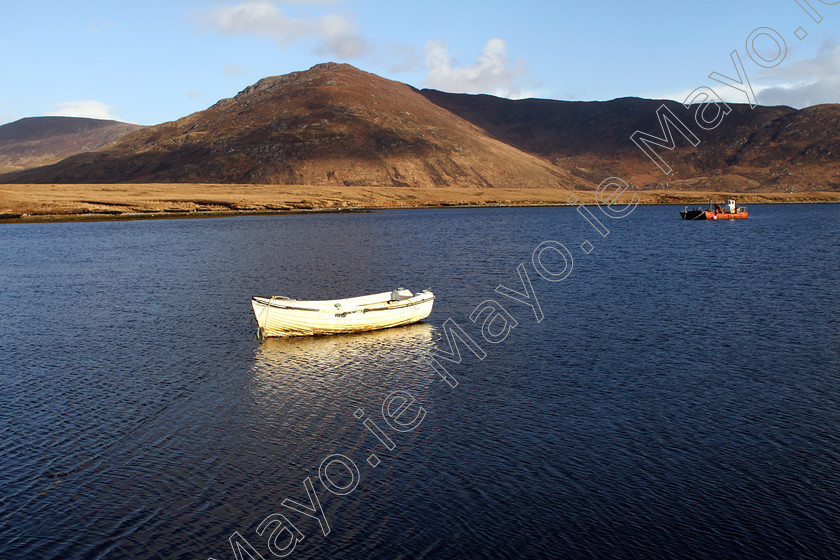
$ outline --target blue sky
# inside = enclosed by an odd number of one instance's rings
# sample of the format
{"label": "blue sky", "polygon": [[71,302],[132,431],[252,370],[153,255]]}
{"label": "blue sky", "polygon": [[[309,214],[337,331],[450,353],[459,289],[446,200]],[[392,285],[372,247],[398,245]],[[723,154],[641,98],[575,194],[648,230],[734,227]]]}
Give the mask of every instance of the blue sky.
{"label": "blue sky", "polygon": [[745,92],[709,80],[710,72],[738,77],[729,53],[736,49],[759,103],[801,106],[840,101],[840,0],[708,0],[702,4],[658,0],[581,2],[553,1],[414,2],[343,0],[160,0],[82,1],[4,0],[0,6],[0,125],[23,117],[58,114],[111,118],[148,125],[180,118],[233,95],[263,77],[303,70],[323,61],[341,61],[394,80],[447,91],[574,100],[606,100],[625,96],[682,99],[698,86],[709,85],[726,101],[747,102]]}

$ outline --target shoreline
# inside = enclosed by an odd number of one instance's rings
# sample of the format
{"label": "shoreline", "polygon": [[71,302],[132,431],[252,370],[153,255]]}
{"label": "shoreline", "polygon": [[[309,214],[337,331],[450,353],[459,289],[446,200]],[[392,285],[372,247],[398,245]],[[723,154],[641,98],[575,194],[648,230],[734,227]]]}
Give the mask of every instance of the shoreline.
{"label": "shoreline", "polygon": [[[260,215],[367,212],[390,209],[527,207],[544,206],[567,206],[569,197],[573,195],[583,204],[595,205],[595,191],[575,191],[559,188],[492,188],[480,189],[401,187],[351,187],[283,185],[194,184],[62,184],[34,185],[0,184],[0,223],[28,223],[164,219],[182,219]],[[840,203],[840,192],[813,191],[792,193],[774,192],[735,193],[722,191],[635,190],[624,193],[621,201],[628,200],[631,192],[639,196],[641,205],[666,205],[705,206],[710,201],[720,203],[727,198],[736,197],[739,205],[762,204]]]}

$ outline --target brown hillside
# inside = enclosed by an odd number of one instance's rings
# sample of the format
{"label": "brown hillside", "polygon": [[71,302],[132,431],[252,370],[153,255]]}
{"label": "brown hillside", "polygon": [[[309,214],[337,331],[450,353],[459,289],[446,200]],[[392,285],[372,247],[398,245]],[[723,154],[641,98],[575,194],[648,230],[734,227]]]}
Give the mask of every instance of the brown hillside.
{"label": "brown hillside", "polygon": [[[840,105],[824,105],[798,110],[788,107],[751,107],[741,104],[731,104],[732,111],[714,131],[702,131],[694,121],[694,107],[687,109],[678,102],[627,98],[606,102],[571,102],[537,99],[511,100],[485,95],[450,94],[432,90],[421,90],[422,94],[430,100],[480,127],[493,137],[529,152],[549,158],[581,178],[595,182],[614,174],[643,187],[678,186],[685,189],[719,188],[738,191],[791,191],[840,190]],[[636,130],[661,135],[655,112],[663,103],[696,133],[701,142],[696,148],[677,134],[677,147],[671,152],[661,149],[660,154],[675,171],[667,176],[631,142],[630,137]]]}
{"label": "brown hillside", "polygon": [[[49,166],[0,175],[0,183],[156,183],[177,182],[346,186],[547,188],[557,186],[592,189],[609,176],[619,176],[641,189],[719,190],[737,192],[789,192],[840,191],[840,105],[824,105],[798,110],[787,107],[755,107],[733,104],[731,113],[712,131],[703,131],[694,121],[694,109],[676,102],[626,98],[605,102],[571,102],[535,99],[511,100],[485,95],[452,94],[413,88],[342,64],[326,63],[303,72],[267,78],[208,109],[175,121],[140,130],[94,152],[77,155]],[[656,110],[664,104],[701,139],[696,147],[677,134],[674,151],[658,150],[674,171],[666,175],[629,140],[635,131],[661,136]]]}
{"label": "brown hillside", "polygon": [[71,155],[100,148],[130,132],[140,129],[142,126],[109,120],[71,117],[30,117],[0,126],[0,170],[8,171],[52,163]]}
{"label": "brown hillside", "polygon": [[525,153],[491,137],[477,127],[429,101],[412,88],[359,70],[349,65],[329,63],[316,66],[308,71],[263,79],[231,98],[180,120],[140,130],[101,150],[72,157],[57,164],[1,177],[0,182],[62,183],[95,182],[192,182],[391,186],[523,187],[579,186],[583,183],[541,157]]}

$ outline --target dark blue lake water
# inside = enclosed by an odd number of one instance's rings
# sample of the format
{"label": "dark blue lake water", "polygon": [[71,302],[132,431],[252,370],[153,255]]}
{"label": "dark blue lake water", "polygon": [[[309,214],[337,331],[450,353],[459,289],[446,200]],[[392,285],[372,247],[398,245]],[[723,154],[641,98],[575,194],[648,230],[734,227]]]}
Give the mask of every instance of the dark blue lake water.
{"label": "dark blue lake water", "polygon": [[[4,225],[0,235],[0,559],[164,558],[169,559],[308,558],[838,558],[840,545],[840,206],[833,205],[752,206],[750,219],[736,222],[682,222],[675,207],[640,207],[623,219],[600,218],[611,233],[604,238],[572,208],[458,209],[156,221]],[[384,291],[401,285],[415,291],[431,287],[438,298],[428,321],[403,328],[346,336],[257,341],[249,301],[254,294],[326,299]],[[429,362],[429,354],[448,350],[446,325],[463,328],[460,365],[438,358],[457,386],[446,384]],[[532,307],[493,291],[500,285],[525,293],[517,268],[521,262],[531,284]],[[508,313],[481,330],[489,311],[471,321],[474,309],[493,299]],[[562,243],[572,258],[547,248],[534,266],[533,251],[545,241]],[[381,409],[388,398],[403,414],[388,424]],[[585,239],[595,248],[588,255],[579,247]]]}

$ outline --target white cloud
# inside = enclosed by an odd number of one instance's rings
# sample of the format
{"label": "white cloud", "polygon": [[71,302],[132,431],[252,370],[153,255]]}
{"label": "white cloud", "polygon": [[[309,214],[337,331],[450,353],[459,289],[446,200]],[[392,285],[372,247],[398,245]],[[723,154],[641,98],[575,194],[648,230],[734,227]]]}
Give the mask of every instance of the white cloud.
{"label": "white cloud", "polygon": [[[314,51],[320,54],[336,56],[343,59],[361,56],[367,51],[366,41],[361,37],[355,20],[343,14],[337,13],[328,13],[320,17],[315,17],[307,14],[296,17],[291,16],[282,10],[277,1],[271,0],[246,0],[235,5],[220,7],[209,12],[200,17],[206,25],[215,30],[229,35],[258,35],[274,39],[282,48],[304,39],[315,40]],[[308,0],[293,3],[320,6],[335,3],[328,1]]]}
{"label": "white cloud", "polygon": [[272,2],[256,0],[218,8],[207,15],[207,22],[217,30],[227,34],[235,35],[240,34],[253,34],[271,37],[283,45],[290,44],[305,35],[304,22],[288,16]]}
{"label": "white cloud", "polygon": [[364,55],[367,49],[366,41],[361,37],[356,22],[341,14],[327,14],[317,20],[313,33],[321,39],[321,43],[314,49],[320,54],[334,54],[342,58],[354,58]]}
{"label": "white cloud", "polygon": [[771,83],[761,86],[757,94],[758,102],[763,105],[787,105],[800,108],[826,103],[840,103],[840,45],[833,41],[824,43],[818,54],[814,58],[783,64],[777,68],[762,71],[759,78]]}
{"label": "white cloud", "polygon": [[522,91],[517,82],[529,72],[527,64],[523,60],[511,61],[508,56],[506,43],[501,39],[495,38],[488,41],[484,47],[482,53],[472,65],[458,66],[451,58],[446,41],[429,41],[424,49],[428,74],[423,83],[428,87],[452,92],[471,93],[487,93],[503,97],[516,98],[528,97],[527,93]]}
{"label": "white cloud", "polygon": [[[745,68],[758,104],[765,106],[785,105],[800,108],[827,103],[840,103],[840,45],[834,41],[827,41],[821,47],[818,54],[812,58],[793,62],[783,62],[777,67],[757,70],[755,65],[750,64]],[[745,92],[708,80],[704,85],[710,86],[721,99],[728,103],[748,103],[749,99]],[[672,99],[684,103],[694,91],[687,89],[681,92],[651,95],[655,99]]]}
{"label": "white cloud", "polygon": [[46,116],[57,116],[84,117],[109,120],[122,120],[112,112],[113,107],[98,101],[92,100],[82,100],[59,103],[55,104],[53,110],[46,113]]}

